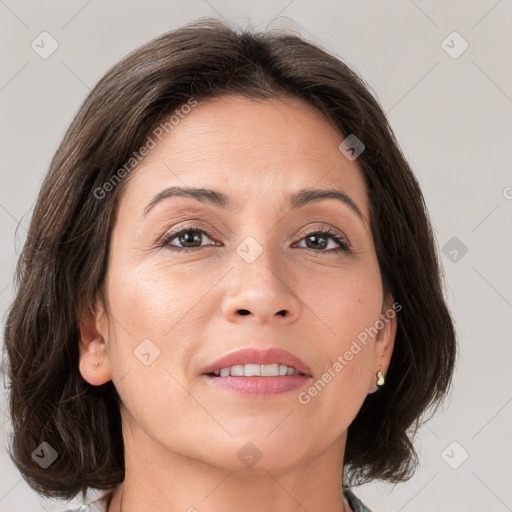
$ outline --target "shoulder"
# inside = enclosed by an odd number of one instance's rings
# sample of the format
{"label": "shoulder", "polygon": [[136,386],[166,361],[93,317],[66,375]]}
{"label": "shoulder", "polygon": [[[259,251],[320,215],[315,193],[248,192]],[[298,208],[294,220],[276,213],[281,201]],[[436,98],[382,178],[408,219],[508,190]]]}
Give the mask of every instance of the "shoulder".
{"label": "shoulder", "polygon": [[107,512],[107,497],[103,497],[95,501],[85,504],[79,508],[75,509],[69,509],[62,512]]}
{"label": "shoulder", "polygon": [[351,490],[351,489],[347,487],[343,487],[343,492],[350,506],[354,512],[372,512]]}

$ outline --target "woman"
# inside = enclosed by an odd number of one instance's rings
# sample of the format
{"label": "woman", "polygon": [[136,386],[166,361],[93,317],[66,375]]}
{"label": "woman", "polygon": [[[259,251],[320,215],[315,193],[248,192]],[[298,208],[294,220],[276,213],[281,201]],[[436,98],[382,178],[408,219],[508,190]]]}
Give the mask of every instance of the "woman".
{"label": "woman", "polygon": [[292,34],[239,32],[216,20],[200,20],[155,39],[127,56],[103,77],[82,105],[55,155],[39,195],[17,271],[18,290],[5,325],[5,339],[14,435],[10,455],[26,481],[43,496],[69,499],[90,489],[107,490],[104,496],[80,510],[123,511],[197,510],[368,511],[350,487],[376,479],[397,482],[409,479],[418,463],[411,438],[428,411],[434,411],[450,388],[456,349],[454,327],[443,296],[440,266],[427,210],[417,181],[398,146],[384,113],[361,79],[336,57]]}

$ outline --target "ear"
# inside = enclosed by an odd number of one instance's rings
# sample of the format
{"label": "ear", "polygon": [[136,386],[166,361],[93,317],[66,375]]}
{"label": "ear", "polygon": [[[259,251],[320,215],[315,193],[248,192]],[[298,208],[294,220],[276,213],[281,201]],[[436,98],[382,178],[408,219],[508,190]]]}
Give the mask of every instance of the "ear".
{"label": "ear", "polygon": [[101,385],[112,379],[110,364],[106,342],[108,339],[108,320],[106,312],[101,301],[97,300],[94,306],[86,307],[80,305],[79,312],[79,330],[80,334],[79,347],[80,356],[79,365],[79,370],[84,380],[95,386]]}
{"label": "ear", "polygon": [[375,339],[372,378],[371,377],[368,393],[373,393],[379,389],[376,383],[377,379],[376,374],[382,368],[382,372],[385,377],[387,372],[393,351],[397,327],[397,321],[396,317],[397,311],[400,311],[401,307],[395,303],[392,297],[384,304],[378,325],[380,328]]}

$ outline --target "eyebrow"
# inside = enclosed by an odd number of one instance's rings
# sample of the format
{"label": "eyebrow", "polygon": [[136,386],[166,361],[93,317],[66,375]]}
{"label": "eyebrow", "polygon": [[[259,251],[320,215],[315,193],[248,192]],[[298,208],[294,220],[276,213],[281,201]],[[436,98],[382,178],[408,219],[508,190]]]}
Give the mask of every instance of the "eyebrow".
{"label": "eyebrow", "polygon": [[[144,209],[143,215],[147,215],[160,201],[172,197],[181,197],[192,198],[204,203],[227,209],[234,209],[233,203],[227,195],[222,192],[205,188],[196,188],[171,186],[164,189],[156,195],[153,198]],[[291,210],[302,207],[310,203],[326,199],[334,199],[343,203],[355,212],[364,223],[364,217],[360,209],[350,196],[341,191],[334,189],[303,189],[286,195],[286,197]]]}

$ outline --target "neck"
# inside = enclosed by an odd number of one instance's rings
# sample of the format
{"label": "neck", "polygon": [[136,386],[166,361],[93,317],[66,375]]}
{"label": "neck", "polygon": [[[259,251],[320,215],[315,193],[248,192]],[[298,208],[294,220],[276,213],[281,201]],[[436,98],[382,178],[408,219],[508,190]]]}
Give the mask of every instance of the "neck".
{"label": "neck", "polygon": [[274,460],[263,458],[250,469],[242,469],[239,464],[225,464],[217,466],[205,462],[203,458],[196,458],[165,449],[138,427],[133,425],[126,429],[123,422],[123,434],[125,446],[125,480],[114,492],[108,512],[132,512],[139,510],[154,512],[165,510],[171,512],[202,512],[206,510],[218,512],[230,509],[257,512],[264,510],[275,510],[281,512],[326,512],[352,512],[342,492],[343,458],[346,434],[337,438],[323,452],[312,455],[307,454],[294,464],[284,465],[279,463],[279,454],[269,448],[262,449],[262,453],[274,453]]}
{"label": "neck", "polygon": [[[127,512],[127,510],[123,508],[123,499],[124,483],[112,492],[112,493],[108,502],[108,512]],[[342,498],[342,508],[338,510],[341,512],[353,512],[353,511],[344,495]],[[189,508],[187,512],[198,512],[193,508]]]}

